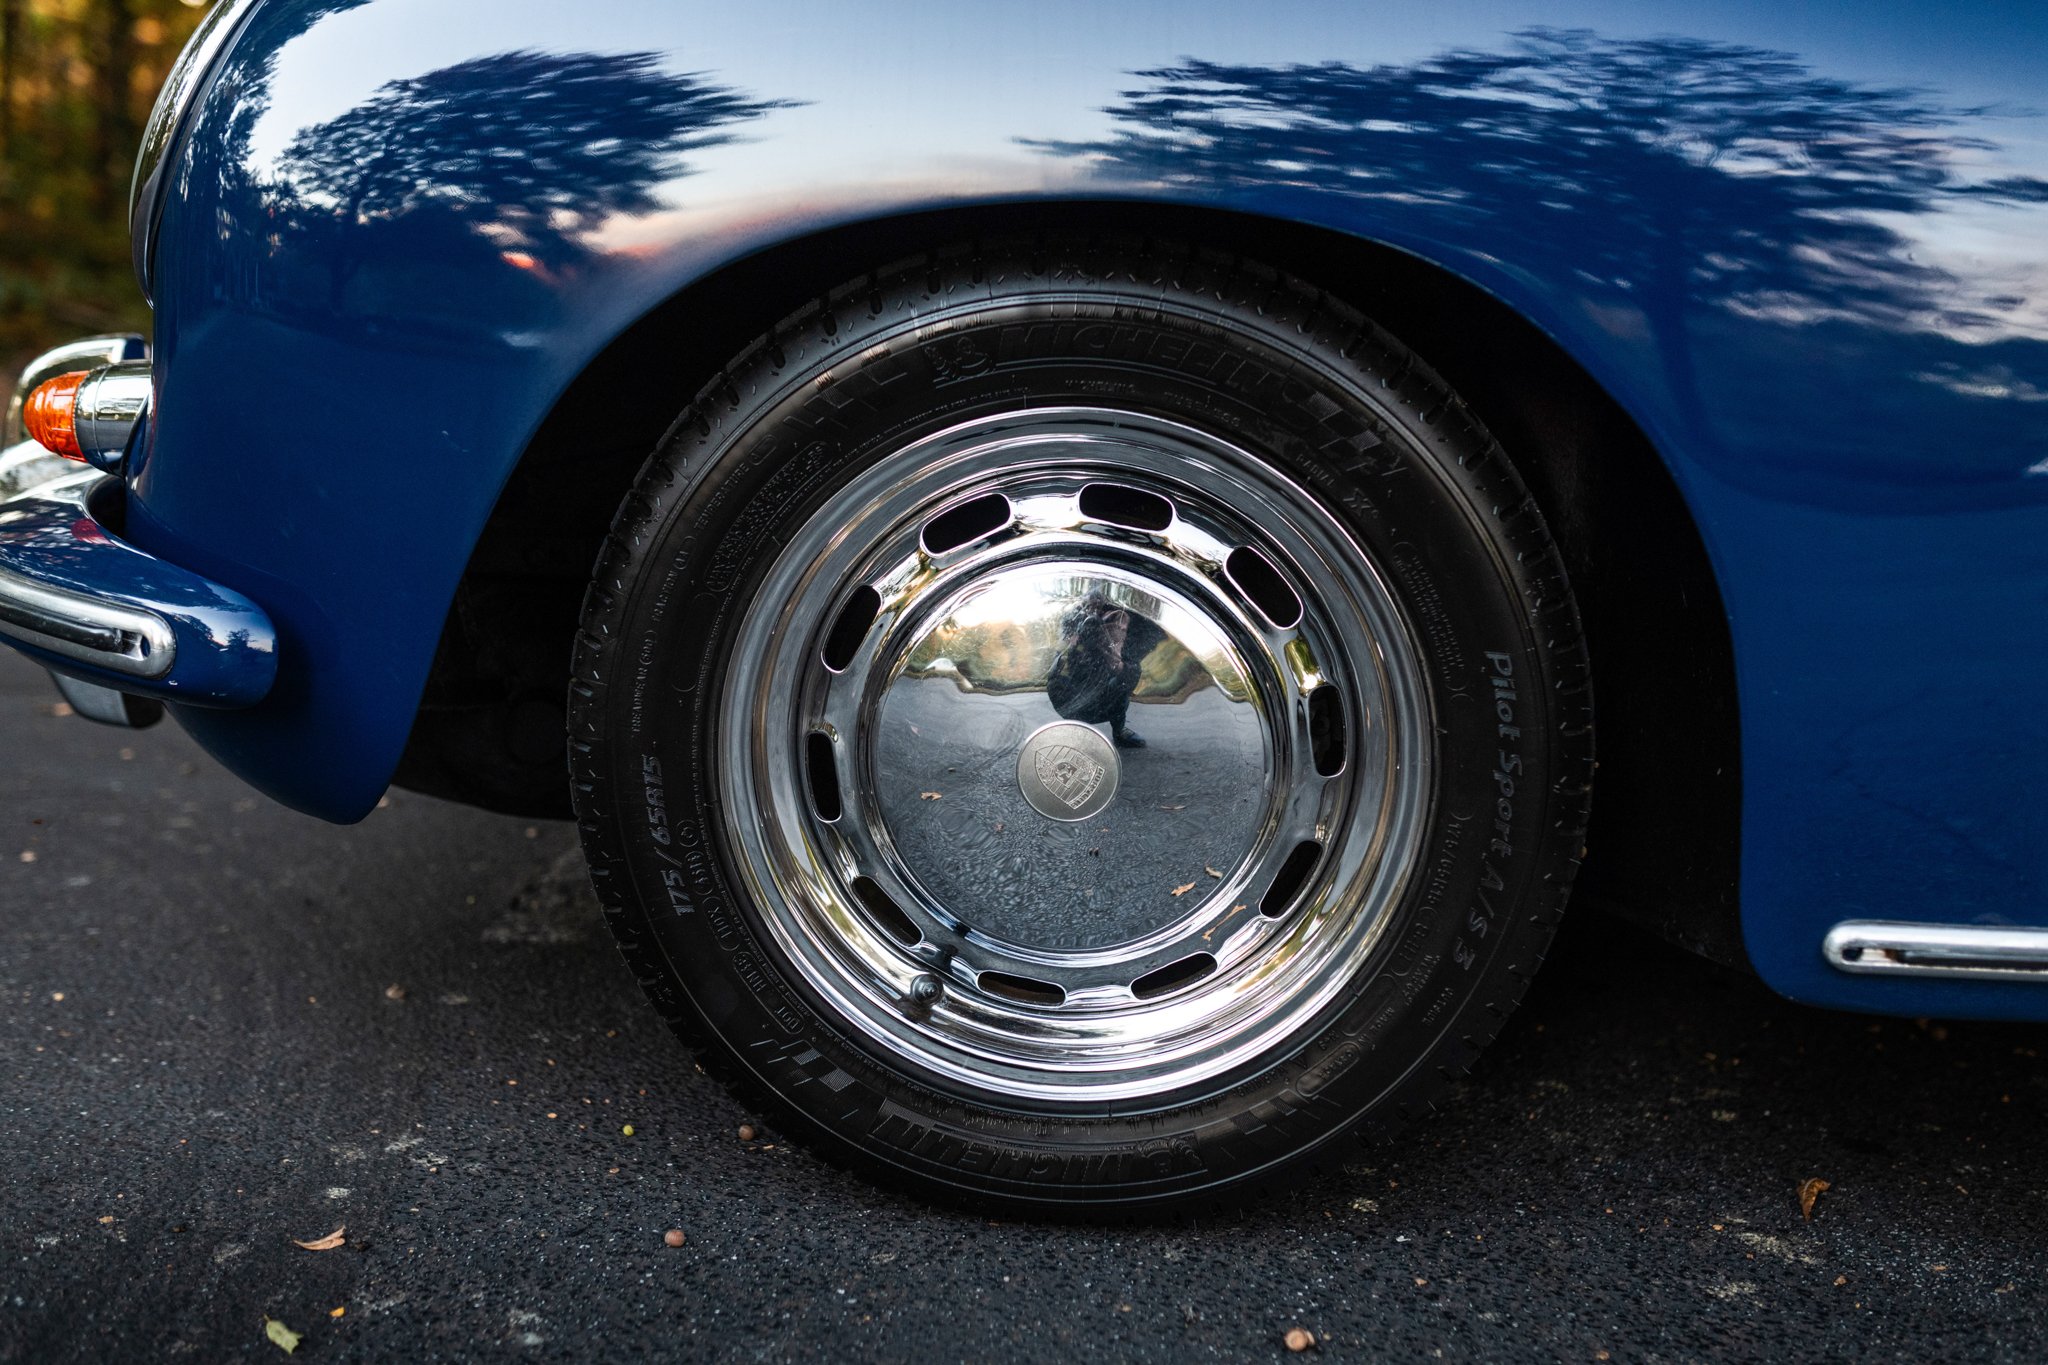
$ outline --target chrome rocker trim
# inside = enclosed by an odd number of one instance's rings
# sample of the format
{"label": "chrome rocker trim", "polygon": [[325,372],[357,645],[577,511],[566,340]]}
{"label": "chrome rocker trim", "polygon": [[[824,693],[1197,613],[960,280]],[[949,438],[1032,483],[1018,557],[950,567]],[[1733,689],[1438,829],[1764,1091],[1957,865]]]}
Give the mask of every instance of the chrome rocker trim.
{"label": "chrome rocker trim", "polygon": [[1933,924],[1874,921],[1845,921],[1832,928],[1824,939],[1823,954],[1828,963],[1839,970],[1857,974],[2048,983],[2048,928]]}

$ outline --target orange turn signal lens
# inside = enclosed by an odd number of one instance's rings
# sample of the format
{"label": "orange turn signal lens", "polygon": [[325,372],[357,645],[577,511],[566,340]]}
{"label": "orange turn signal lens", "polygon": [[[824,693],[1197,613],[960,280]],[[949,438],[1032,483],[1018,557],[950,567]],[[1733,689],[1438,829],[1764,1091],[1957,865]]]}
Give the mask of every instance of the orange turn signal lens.
{"label": "orange turn signal lens", "polygon": [[85,459],[76,428],[77,399],[81,385],[89,376],[90,371],[79,371],[58,376],[42,383],[29,394],[22,407],[22,422],[30,437],[54,454],[75,460]]}

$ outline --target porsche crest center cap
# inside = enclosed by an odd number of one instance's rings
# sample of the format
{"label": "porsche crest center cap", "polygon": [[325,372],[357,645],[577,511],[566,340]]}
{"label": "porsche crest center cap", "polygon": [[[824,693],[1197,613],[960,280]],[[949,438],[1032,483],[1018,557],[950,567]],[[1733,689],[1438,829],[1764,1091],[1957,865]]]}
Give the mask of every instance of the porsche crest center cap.
{"label": "porsche crest center cap", "polygon": [[1071,822],[1089,819],[1105,809],[1113,798],[1118,784],[1119,760],[1113,745],[1094,727],[1073,722],[1056,722],[1039,729],[1026,740],[1019,753],[1018,780],[1025,798],[1036,811],[1052,819]]}

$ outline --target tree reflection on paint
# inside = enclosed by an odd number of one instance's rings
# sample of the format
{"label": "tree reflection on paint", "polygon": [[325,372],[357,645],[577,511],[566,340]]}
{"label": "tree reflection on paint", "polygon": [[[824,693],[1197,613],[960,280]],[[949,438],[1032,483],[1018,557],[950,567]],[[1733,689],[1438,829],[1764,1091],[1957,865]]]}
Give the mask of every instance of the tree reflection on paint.
{"label": "tree reflection on paint", "polygon": [[[1949,109],[1923,90],[1871,87],[1818,74],[1793,54],[1695,38],[1607,39],[1585,30],[1528,29],[1497,52],[1458,48],[1410,65],[1244,65],[1196,61],[1134,73],[1142,82],[1108,110],[1116,129],[1097,141],[1032,143],[1047,152],[1093,160],[1107,177],[1257,202],[1285,214],[1291,197],[1339,195],[1386,205],[1450,246],[1505,257],[1516,271],[1616,304],[1650,330],[1681,416],[1702,431],[1711,429],[1693,352],[1702,309],[1787,325],[1839,324],[1950,341],[2022,337],[2023,365],[2040,367],[2038,326],[2018,293],[1971,288],[1935,264],[1915,258],[1903,221],[1966,205],[2048,203],[2048,181],[2020,174],[1972,181],[1965,169],[1999,148],[1961,125],[1999,111]],[[1967,357],[1914,359],[1937,376]]]}
{"label": "tree reflection on paint", "polygon": [[582,234],[615,215],[645,213],[658,207],[653,187],[686,172],[687,154],[734,140],[732,127],[783,104],[752,99],[697,75],[665,72],[656,53],[550,53],[515,51],[462,62],[415,78],[388,82],[370,99],[334,119],[298,131],[276,166],[276,194],[303,228],[332,230],[335,249],[350,257],[360,250],[351,239],[407,219],[438,216],[476,233],[520,265],[558,268],[583,255]]}
{"label": "tree reflection on paint", "polygon": [[[280,42],[240,79],[214,149],[186,161],[215,168],[224,259],[217,288],[263,310],[331,331],[466,327],[471,338],[529,330],[552,317],[554,284],[592,259],[591,233],[609,220],[658,210],[660,188],[692,173],[691,155],[738,139],[738,126],[794,102],[755,98],[703,75],[665,70],[657,53],[507,51],[387,82],[349,111],[293,132],[273,163],[253,156],[257,128],[270,116]],[[284,41],[321,18],[355,7],[361,0],[329,0],[294,18]]]}
{"label": "tree reflection on paint", "polygon": [[1093,155],[1146,178],[1211,186],[1234,183],[1356,194],[1431,206],[1474,229],[1511,225],[1532,252],[1558,254],[1605,284],[1659,286],[1691,300],[1797,300],[1807,307],[1882,314],[1903,307],[1896,281],[1901,269],[1930,281],[1935,272],[1897,259],[1899,235],[1871,215],[1925,213],[1952,195],[2040,201],[2048,182],[2023,176],[1966,184],[1958,173],[1964,157],[1994,144],[1954,131],[1957,114],[1918,91],[1869,87],[1816,74],[1791,54],[1698,39],[1606,40],[1584,30],[1525,31],[1503,53],[1458,49],[1412,65],[1363,68],[1339,64],[1262,67],[1200,62],[1136,73],[1150,82],[1109,111],[1121,128],[1103,142],[1038,144],[1064,153]]}

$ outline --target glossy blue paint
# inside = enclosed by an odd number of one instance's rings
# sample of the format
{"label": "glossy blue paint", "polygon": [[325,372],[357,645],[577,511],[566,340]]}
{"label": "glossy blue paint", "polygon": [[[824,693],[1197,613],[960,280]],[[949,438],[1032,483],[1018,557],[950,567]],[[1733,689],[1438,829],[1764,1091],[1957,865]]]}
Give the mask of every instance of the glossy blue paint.
{"label": "glossy blue paint", "polygon": [[598,7],[504,0],[483,24],[461,0],[266,0],[222,64],[175,155],[155,258],[161,416],[133,479],[135,542],[249,594],[276,617],[286,657],[274,694],[248,713],[179,715],[228,764],[285,801],[336,819],[357,818],[375,801],[401,749],[455,581],[510,467],[552,403],[593,355],[637,315],[729,261],[833,225],[948,205],[1076,200],[1193,204],[1315,224],[1409,251],[1490,291],[1557,339],[1632,414],[1664,457],[1702,528],[1732,622],[1744,732],[1743,915],[1751,960],[1774,987],[1805,999],[1872,1009],[2042,1017],[2048,991],[1848,978],[1822,965],[1820,938],[1841,917],[2048,924],[2048,823],[2029,781],[2048,761],[2048,719],[2031,698],[2048,656],[2039,621],[2048,580],[2048,127],[2030,108],[2048,60],[2048,12],[2036,4],[1830,6],[1592,0],[1392,7],[1326,3],[981,6],[613,3]]}
{"label": "glossy blue paint", "polygon": [[247,598],[133,547],[108,530],[94,510],[97,500],[122,495],[116,480],[63,478],[0,504],[0,568],[41,585],[155,613],[169,625],[175,641],[172,669],[159,678],[145,680],[106,671],[14,641],[6,641],[56,671],[133,694],[154,697],[189,708],[233,708],[251,706],[268,694],[277,673],[276,637],[266,614]]}

